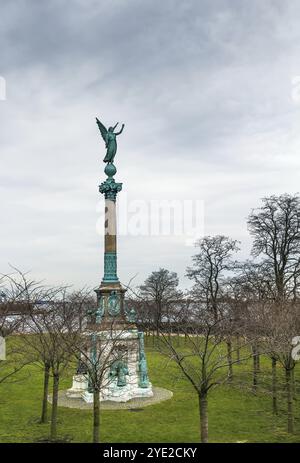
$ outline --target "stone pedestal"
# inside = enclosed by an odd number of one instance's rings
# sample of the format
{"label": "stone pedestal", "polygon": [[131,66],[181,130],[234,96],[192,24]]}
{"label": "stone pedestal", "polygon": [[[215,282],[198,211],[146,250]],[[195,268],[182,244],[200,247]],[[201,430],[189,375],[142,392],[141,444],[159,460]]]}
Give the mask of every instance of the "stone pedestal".
{"label": "stone pedestal", "polygon": [[[147,368],[144,363],[145,359],[143,333],[134,328],[105,331],[107,330],[100,331],[94,335],[94,344],[91,349],[101,349],[100,360],[101,364],[101,356],[107,363],[107,367],[104,372],[100,394],[100,401],[108,401],[125,402],[133,398],[140,397],[153,397],[152,386],[148,379]],[[77,380],[70,391],[73,394],[77,394],[77,383],[79,396],[89,403],[93,402],[93,393],[89,390],[87,381],[85,384],[85,390],[79,390],[80,385]],[[111,359],[107,358],[111,355]]]}
{"label": "stone pedestal", "polygon": [[66,391],[66,395],[71,398],[81,398],[83,393],[87,392],[88,386],[88,379],[86,375],[78,374],[77,374],[73,376],[73,380],[72,387]]}

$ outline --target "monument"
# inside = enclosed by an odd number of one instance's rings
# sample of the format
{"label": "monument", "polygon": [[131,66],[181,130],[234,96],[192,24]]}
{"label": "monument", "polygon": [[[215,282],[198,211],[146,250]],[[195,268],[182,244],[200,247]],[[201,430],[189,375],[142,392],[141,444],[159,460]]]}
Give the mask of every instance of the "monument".
{"label": "monument", "polygon": [[[89,356],[99,358],[100,366],[105,361],[109,368],[104,368],[102,384],[100,391],[100,400],[125,402],[135,397],[153,397],[152,386],[149,380],[144,344],[144,334],[136,328],[136,311],[126,305],[125,296],[126,290],[121,284],[117,275],[117,241],[116,208],[117,195],[122,189],[122,183],[117,183],[114,178],[117,171],[114,161],[117,150],[117,142],[116,137],[121,134],[124,128],[124,123],[119,132],[115,132],[117,125],[108,129],[96,118],[97,124],[106,147],[106,154],[103,160],[106,164],[104,171],[107,177],[99,187],[99,191],[105,197],[104,246],[104,275],[99,287],[95,290],[97,295],[97,309],[89,311],[89,319],[86,327],[87,337],[87,351]],[[87,402],[93,402],[93,394],[89,387],[89,380],[87,371],[79,364],[76,374],[73,378],[72,388],[68,390],[67,395],[72,398],[81,397]]]}

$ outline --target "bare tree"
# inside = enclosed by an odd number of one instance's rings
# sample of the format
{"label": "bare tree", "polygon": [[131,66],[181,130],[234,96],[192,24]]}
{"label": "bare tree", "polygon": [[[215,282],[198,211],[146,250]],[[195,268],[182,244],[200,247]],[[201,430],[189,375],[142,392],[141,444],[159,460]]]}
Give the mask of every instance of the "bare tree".
{"label": "bare tree", "polygon": [[[256,330],[263,331],[260,322],[260,310],[267,303],[268,307],[272,307],[273,313],[269,313],[270,321],[278,322],[278,312],[288,305],[290,300],[297,300],[300,270],[300,200],[298,195],[282,195],[263,198],[261,207],[251,212],[248,219],[248,228],[254,239],[252,253],[255,258],[260,257],[260,262],[246,262],[241,270],[238,283],[242,289],[243,297],[247,299],[248,310],[256,315],[252,319],[248,318],[248,330],[250,323],[252,332],[256,331],[258,335],[253,345],[253,387],[256,391],[258,374],[260,370],[259,353],[261,333]],[[272,377],[273,413],[277,413],[277,373],[276,366],[279,359],[274,351],[270,356],[272,364]],[[274,305],[271,301],[276,301],[279,306]],[[255,319],[258,323],[255,328]]]}
{"label": "bare tree", "polygon": [[[226,383],[229,379],[228,369],[229,365],[226,347],[226,342],[229,332],[234,333],[234,328],[232,325],[232,319],[225,313],[219,313],[216,321],[214,314],[203,309],[202,301],[193,303],[188,309],[184,306],[184,317],[186,322],[182,324],[181,329],[182,333],[186,336],[186,341],[183,345],[179,345],[171,338],[165,334],[165,326],[162,327],[158,345],[159,351],[176,363],[181,373],[185,379],[191,383],[198,397],[199,404],[200,428],[200,434],[201,442],[205,443],[208,442],[208,404],[209,394],[211,390],[219,385]],[[233,357],[230,361],[232,364],[238,362]]]}
{"label": "bare tree", "polygon": [[[27,358],[25,358],[20,351],[19,344],[17,339],[11,340],[12,336],[10,336],[2,339],[3,346],[1,346],[3,351],[0,360],[0,385],[5,382],[10,383],[22,381],[29,376],[26,374],[21,376],[17,373],[19,373],[32,361]],[[12,340],[12,343],[8,342]]]}
{"label": "bare tree", "polygon": [[153,271],[149,277],[145,280],[144,284],[139,287],[140,291],[139,298],[143,303],[148,305],[148,313],[152,313],[153,324],[157,335],[159,334],[159,331],[163,317],[170,318],[170,312],[172,309],[172,304],[182,298],[182,293],[178,288],[179,281],[177,274],[166,269],[161,268],[157,271]]}
{"label": "bare tree", "polygon": [[[187,268],[187,276],[195,282],[192,292],[192,297],[201,302],[206,311],[210,312],[213,316],[217,323],[220,313],[224,312],[225,307],[229,310],[231,306],[228,305],[227,284],[227,278],[229,273],[235,270],[237,263],[232,259],[232,255],[239,250],[237,241],[221,235],[215,236],[207,236],[196,242],[196,246],[199,250],[197,254],[193,257],[193,267]],[[229,381],[233,380],[233,366],[232,354],[233,348],[232,341],[232,337],[229,332],[226,340],[227,348],[227,356],[229,372]]]}
{"label": "bare tree", "polygon": [[194,295],[205,304],[207,310],[213,314],[215,321],[218,320],[220,305],[224,296],[223,289],[226,273],[235,270],[236,262],[232,260],[232,254],[236,253],[239,249],[237,240],[233,240],[225,236],[218,235],[216,236],[207,236],[196,242],[195,246],[198,248],[198,252],[193,258],[193,267],[187,268],[187,276],[195,282],[193,290]]}
{"label": "bare tree", "polygon": [[87,288],[83,288],[72,292],[68,294],[68,298],[69,310],[73,312],[72,318],[75,322],[77,317],[78,322],[78,326],[79,332],[83,330],[86,323],[87,313],[90,308],[94,306],[95,302],[94,292]]}
{"label": "bare tree", "polygon": [[248,260],[238,266],[236,275],[230,279],[230,284],[234,299],[239,307],[241,324],[241,332],[246,336],[251,336],[251,344],[253,365],[252,372],[252,390],[256,394],[259,384],[259,379],[261,371],[260,360],[261,353],[265,353],[269,357],[272,364],[273,378],[273,410],[275,415],[277,412],[277,382],[276,369],[277,359],[273,356],[264,351],[262,346],[264,337],[266,333],[261,320],[265,305],[271,306],[276,299],[277,290],[272,271],[266,261],[256,262]]}
{"label": "bare tree", "polygon": [[[26,331],[21,333],[20,337],[22,351],[25,358],[30,359],[31,363],[35,363],[33,364],[39,366],[43,369],[43,390],[41,414],[40,419],[40,423],[48,423],[48,404],[49,384],[51,373],[51,358],[49,347],[45,340],[46,336],[44,332],[39,333],[31,325],[30,332]],[[29,321],[25,321],[25,326],[28,326],[27,323]]]}
{"label": "bare tree", "polygon": [[[31,279],[25,274],[17,270],[14,274],[7,276],[13,294],[17,294],[20,301],[24,309],[22,315],[22,322],[19,326],[19,349],[26,361],[38,365],[42,365],[44,369],[44,384],[41,422],[47,422],[47,407],[49,380],[51,374],[53,381],[53,386],[52,405],[50,438],[54,441],[57,437],[57,401],[60,376],[72,359],[72,354],[67,350],[62,338],[62,333],[70,332],[70,338],[72,333],[70,329],[74,325],[73,321],[73,317],[76,312],[72,308],[66,288],[48,288]],[[76,322],[78,327],[78,322],[76,317]]]}
{"label": "bare tree", "polygon": [[10,292],[11,295],[17,295],[20,308],[19,315],[21,319],[18,324],[18,330],[19,350],[27,363],[33,363],[42,367],[44,371],[44,379],[42,409],[40,423],[46,423],[48,418],[48,393],[51,364],[51,351],[49,342],[46,339],[46,332],[45,323],[41,322],[47,316],[47,312],[52,305],[54,294],[60,290],[50,288],[46,288],[38,282],[36,282],[27,275],[16,269],[15,272],[6,277],[9,282]]}
{"label": "bare tree", "polygon": [[51,374],[53,381],[50,434],[50,439],[54,441],[57,439],[57,425],[58,397],[60,378],[68,366],[72,363],[73,357],[73,352],[71,348],[67,349],[64,339],[67,335],[69,348],[75,342],[76,336],[76,331],[74,331],[74,326],[79,327],[78,320],[74,316],[75,313],[65,288],[61,288],[56,290],[52,290],[46,303],[44,303],[42,307],[34,305],[28,318],[28,325],[31,331],[31,335],[24,336],[24,344],[37,354],[38,360],[43,363],[45,368],[43,405],[42,418],[45,418],[48,385],[49,381],[49,375]]}
{"label": "bare tree", "polygon": [[22,354],[18,337],[14,336],[18,333],[19,329],[22,324],[23,314],[27,307],[23,302],[24,291],[20,285],[15,285],[11,275],[6,274],[0,277],[0,336],[2,340],[3,357],[0,361],[0,383],[7,382],[12,382],[19,381],[21,377],[15,375],[18,373],[29,363],[33,360],[25,357]]}
{"label": "bare tree", "polygon": [[296,364],[292,354],[293,350],[293,346],[292,342],[293,338],[297,336],[300,331],[300,305],[293,302],[287,302],[279,304],[278,301],[260,306],[260,322],[265,334],[263,341],[263,347],[265,352],[269,355],[272,360],[272,390],[273,412],[277,414],[277,383],[276,366],[277,362],[281,364],[285,372],[285,386],[287,405],[287,429],[289,433],[294,433],[294,409],[293,405],[295,388],[294,385],[294,371]]}
{"label": "bare tree", "polygon": [[284,194],[280,196],[272,196],[263,198],[261,207],[252,211],[248,219],[248,226],[250,233],[254,239],[252,253],[255,257],[261,256],[265,265],[272,274],[275,285],[276,292],[275,296],[276,300],[283,300],[291,297],[297,298],[298,283],[300,272],[300,199],[298,195]]}

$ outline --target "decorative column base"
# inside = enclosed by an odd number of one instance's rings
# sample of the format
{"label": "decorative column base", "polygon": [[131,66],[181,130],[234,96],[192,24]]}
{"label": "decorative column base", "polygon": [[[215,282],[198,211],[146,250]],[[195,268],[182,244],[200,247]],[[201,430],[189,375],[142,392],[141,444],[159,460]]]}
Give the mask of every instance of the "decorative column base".
{"label": "decorative column base", "polygon": [[105,252],[104,257],[104,276],[102,282],[103,283],[114,283],[119,282],[117,275],[117,253],[115,252]]}

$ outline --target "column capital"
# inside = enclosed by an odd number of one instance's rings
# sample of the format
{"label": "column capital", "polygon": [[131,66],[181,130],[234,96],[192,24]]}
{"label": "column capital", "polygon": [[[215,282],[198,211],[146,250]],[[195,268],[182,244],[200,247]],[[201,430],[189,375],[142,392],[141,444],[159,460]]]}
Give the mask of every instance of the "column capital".
{"label": "column capital", "polygon": [[118,192],[122,191],[122,183],[118,183],[112,178],[107,178],[104,182],[99,185],[99,191],[100,193],[105,195],[105,199],[109,199],[115,201],[116,201],[116,197]]}

